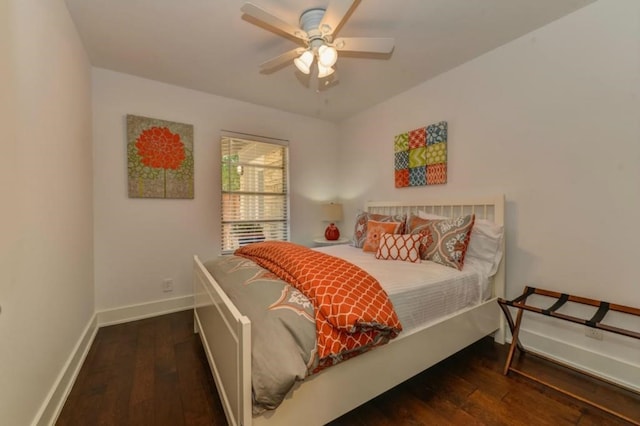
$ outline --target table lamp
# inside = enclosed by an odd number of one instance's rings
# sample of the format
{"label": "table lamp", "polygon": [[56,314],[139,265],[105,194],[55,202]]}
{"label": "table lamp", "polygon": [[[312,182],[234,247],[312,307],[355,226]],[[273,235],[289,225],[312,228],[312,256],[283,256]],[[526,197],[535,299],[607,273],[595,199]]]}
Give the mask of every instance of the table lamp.
{"label": "table lamp", "polygon": [[323,209],[322,216],[323,221],[331,222],[325,231],[325,236],[326,240],[333,241],[338,240],[340,236],[339,230],[334,222],[342,221],[343,217],[343,213],[342,204],[330,203],[322,205]]}

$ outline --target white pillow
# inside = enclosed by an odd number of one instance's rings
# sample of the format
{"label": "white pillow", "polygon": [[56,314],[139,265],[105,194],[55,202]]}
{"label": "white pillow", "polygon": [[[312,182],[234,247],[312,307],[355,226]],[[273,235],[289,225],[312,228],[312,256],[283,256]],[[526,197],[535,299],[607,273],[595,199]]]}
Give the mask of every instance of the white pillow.
{"label": "white pillow", "polygon": [[[466,255],[482,262],[483,268],[488,276],[492,276],[496,273],[503,255],[502,242],[504,235],[504,231],[503,226],[495,224],[495,223],[485,219],[476,219],[471,232],[470,240]],[[442,219],[447,217],[419,211],[418,216],[423,219]]]}

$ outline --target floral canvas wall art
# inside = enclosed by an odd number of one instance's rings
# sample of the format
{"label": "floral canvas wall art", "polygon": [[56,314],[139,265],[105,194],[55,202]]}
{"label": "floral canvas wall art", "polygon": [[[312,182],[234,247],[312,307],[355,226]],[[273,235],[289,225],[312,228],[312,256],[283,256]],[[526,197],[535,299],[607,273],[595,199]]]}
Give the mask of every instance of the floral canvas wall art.
{"label": "floral canvas wall art", "polygon": [[394,156],[395,168],[394,172],[395,188],[441,184],[447,183],[447,122],[442,121],[424,127],[394,136]]}
{"label": "floral canvas wall art", "polygon": [[128,194],[130,198],[176,198],[189,199],[194,198],[193,167],[193,125],[174,122],[132,115],[127,115]]}

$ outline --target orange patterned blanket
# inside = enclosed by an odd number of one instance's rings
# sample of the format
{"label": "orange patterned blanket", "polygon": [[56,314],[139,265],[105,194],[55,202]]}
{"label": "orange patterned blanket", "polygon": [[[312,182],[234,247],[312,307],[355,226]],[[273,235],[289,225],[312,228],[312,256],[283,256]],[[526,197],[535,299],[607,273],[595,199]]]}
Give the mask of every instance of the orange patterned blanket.
{"label": "orange patterned blanket", "polygon": [[249,259],[273,273],[306,295],[314,305],[318,351],[320,363],[316,371],[341,361],[375,346],[385,343],[390,339],[396,337],[402,328],[397,316],[387,295],[375,278],[360,268],[342,259],[312,250],[296,244],[285,242],[264,242],[245,246],[237,250],[235,254]]}

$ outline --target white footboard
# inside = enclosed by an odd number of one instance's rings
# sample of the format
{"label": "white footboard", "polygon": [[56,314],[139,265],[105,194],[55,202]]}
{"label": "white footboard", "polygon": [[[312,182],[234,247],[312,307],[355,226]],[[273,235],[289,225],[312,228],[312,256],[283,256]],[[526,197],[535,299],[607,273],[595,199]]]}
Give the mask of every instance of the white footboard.
{"label": "white footboard", "polygon": [[499,328],[501,312],[495,298],[484,303],[469,308],[443,319],[428,327],[407,336],[399,337],[384,345],[324,370],[310,377],[296,387],[276,410],[253,418],[252,426],[318,426],[323,425],[397,385],[493,332]]}
{"label": "white footboard", "polygon": [[248,318],[240,313],[206,269],[197,256],[194,256],[194,325],[201,338],[207,357],[227,419],[230,425],[251,425],[251,347],[250,322]]}
{"label": "white footboard", "polygon": [[499,329],[501,316],[495,298],[447,317],[424,329],[408,336],[398,338],[388,344],[327,369],[309,378],[294,388],[278,409],[253,418],[251,411],[251,359],[250,322],[248,318],[241,315],[196,256],[194,260],[195,325],[200,335],[229,424],[241,426],[290,426],[304,424],[310,426],[323,425],[440,361],[450,355]]}

